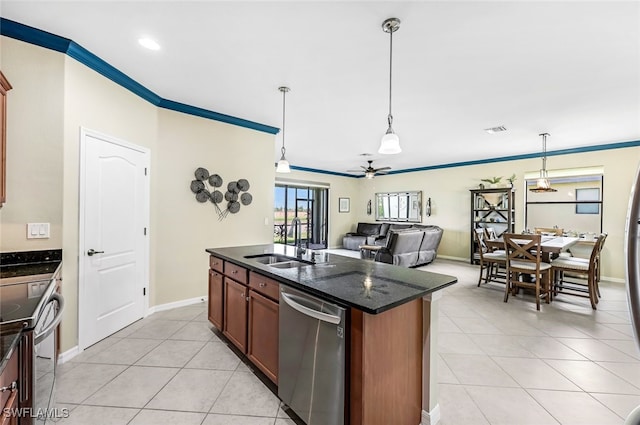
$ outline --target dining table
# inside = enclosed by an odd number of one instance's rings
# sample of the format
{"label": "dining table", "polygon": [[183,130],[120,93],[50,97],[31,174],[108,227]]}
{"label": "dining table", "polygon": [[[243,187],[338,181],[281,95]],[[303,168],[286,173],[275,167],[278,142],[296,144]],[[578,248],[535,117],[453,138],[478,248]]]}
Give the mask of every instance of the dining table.
{"label": "dining table", "polygon": [[[550,235],[541,235],[541,261],[549,263],[554,255],[566,250],[584,239],[577,237],[556,236]],[[491,249],[505,249],[502,237],[485,240],[486,245]]]}

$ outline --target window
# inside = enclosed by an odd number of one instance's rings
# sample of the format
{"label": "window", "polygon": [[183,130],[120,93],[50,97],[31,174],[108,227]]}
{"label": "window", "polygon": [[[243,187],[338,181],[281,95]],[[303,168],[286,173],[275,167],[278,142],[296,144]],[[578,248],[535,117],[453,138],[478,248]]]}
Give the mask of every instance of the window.
{"label": "window", "polygon": [[311,187],[307,186],[276,183],[274,197],[274,243],[294,244],[296,229],[290,224],[296,216],[300,221],[300,241],[308,248],[316,249],[327,248],[328,224],[328,189],[323,187]]}
{"label": "window", "polygon": [[[537,175],[526,176],[525,228],[532,231],[536,228],[550,228],[555,227],[563,229],[567,233],[574,233],[578,235],[586,233],[602,233],[603,178],[602,169],[594,171],[601,171],[592,175],[594,169],[588,169],[587,174],[582,170],[558,170],[555,177],[550,170],[550,185],[558,192],[545,192],[537,193],[529,191],[531,187],[535,186]],[[576,174],[571,175],[572,171]]]}
{"label": "window", "polygon": [[421,222],[421,206],[422,200],[421,196],[422,192],[419,191],[415,192],[376,193],[376,221],[393,221],[416,222]]}
{"label": "window", "polygon": [[[575,197],[576,201],[600,201],[600,188],[576,188],[575,193]],[[576,214],[599,214],[600,210],[600,203],[576,203]]]}

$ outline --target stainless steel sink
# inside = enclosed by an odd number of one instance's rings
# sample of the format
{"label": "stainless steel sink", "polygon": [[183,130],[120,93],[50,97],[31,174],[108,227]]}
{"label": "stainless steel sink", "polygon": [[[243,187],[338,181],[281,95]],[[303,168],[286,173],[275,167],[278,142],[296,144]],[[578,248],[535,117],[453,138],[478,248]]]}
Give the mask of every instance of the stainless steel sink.
{"label": "stainless steel sink", "polygon": [[311,262],[286,256],[280,254],[270,253],[262,254],[246,256],[244,257],[266,265],[271,267],[283,269],[299,267],[305,266],[313,264]]}
{"label": "stainless steel sink", "polygon": [[283,269],[299,267],[308,266],[309,264],[297,261],[287,261],[283,262],[278,262],[270,264],[267,264],[271,267]]}
{"label": "stainless steel sink", "polygon": [[244,258],[252,259],[262,264],[268,264],[266,265],[277,263],[285,262],[289,261],[293,261],[293,259],[289,257],[277,254],[258,254],[260,255],[246,256]]}

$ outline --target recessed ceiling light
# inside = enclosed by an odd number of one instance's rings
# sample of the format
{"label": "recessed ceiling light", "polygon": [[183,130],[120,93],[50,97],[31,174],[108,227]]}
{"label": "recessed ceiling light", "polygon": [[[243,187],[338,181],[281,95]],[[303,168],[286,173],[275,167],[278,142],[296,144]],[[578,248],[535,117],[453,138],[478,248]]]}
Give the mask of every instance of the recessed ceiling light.
{"label": "recessed ceiling light", "polygon": [[493,127],[484,129],[484,131],[485,131],[490,134],[494,134],[500,132],[506,131],[507,130],[506,127],[502,126],[496,126],[498,127]]}
{"label": "recessed ceiling light", "polygon": [[154,40],[150,38],[144,37],[139,39],[138,40],[139,44],[148,49],[153,50],[155,51],[160,50],[160,45]]}

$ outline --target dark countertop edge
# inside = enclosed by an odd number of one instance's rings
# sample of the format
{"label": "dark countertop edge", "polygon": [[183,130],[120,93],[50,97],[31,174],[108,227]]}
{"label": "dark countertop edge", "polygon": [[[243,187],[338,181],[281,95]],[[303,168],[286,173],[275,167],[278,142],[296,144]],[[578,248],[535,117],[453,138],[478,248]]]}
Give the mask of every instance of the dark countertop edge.
{"label": "dark countertop edge", "polygon": [[[217,251],[216,248],[207,248],[205,251],[224,260],[243,267],[260,274],[266,276],[297,289],[301,290],[344,306],[355,308],[370,314],[379,314],[409,302],[445,288],[454,284],[458,281],[456,277],[452,276],[455,279],[450,282],[433,289],[426,289],[419,294],[405,298],[389,304],[377,309],[373,309],[351,303],[343,299],[335,297],[328,293],[316,290],[312,287],[307,286],[300,283],[277,274],[274,274],[263,268],[257,267],[249,262],[239,261],[237,258],[231,257]],[[349,257],[343,257],[346,259],[363,261]],[[222,249],[229,247],[223,247]]]}
{"label": "dark countertop edge", "polygon": [[2,374],[6,365],[7,365],[9,359],[17,348],[21,338],[20,338],[24,329],[23,323],[18,322],[5,325],[0,325],[0,345],[5,346],[6,343],[6,352],[4,347],[3,350],[3,356],[0,360],[0,374]]}
{"label": "dark countertop edge", "polygon": [[43,250],[0,252],[0,267],[9,266],[58,261],[62,261],[62,249],[47,249]]}

